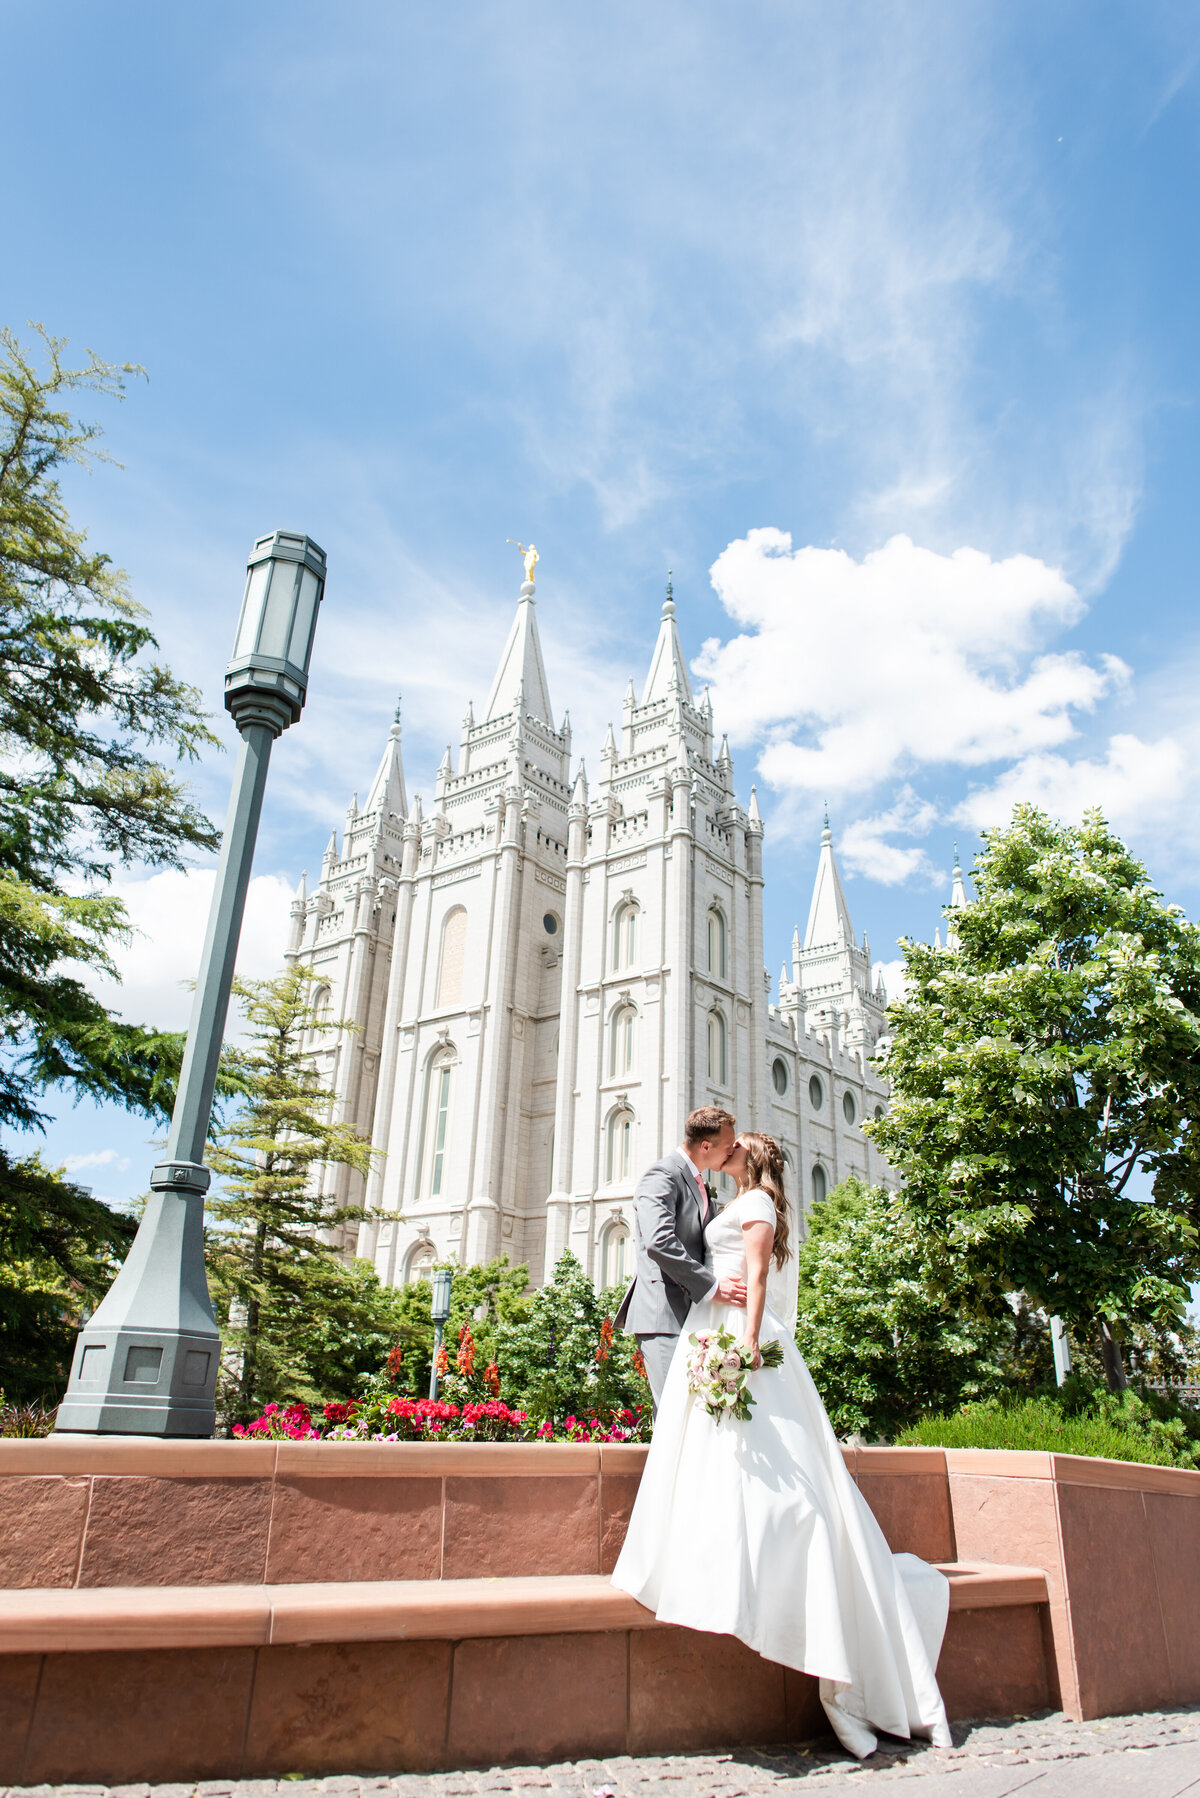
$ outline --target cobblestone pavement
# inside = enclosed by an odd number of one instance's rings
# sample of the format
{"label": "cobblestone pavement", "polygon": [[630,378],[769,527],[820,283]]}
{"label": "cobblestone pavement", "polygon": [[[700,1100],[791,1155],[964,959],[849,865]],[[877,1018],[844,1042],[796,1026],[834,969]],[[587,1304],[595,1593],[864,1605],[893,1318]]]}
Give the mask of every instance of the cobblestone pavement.
{"label": "cobblestone pavement", "polygon": [[0,1787],[0,1798],[490,1798],[490,1794],[547,1792],[553,1798],[670,1798],[782,1798],[810,1792],[816,1798],[898,1780],[915,1781],[902,1798],[1002,1798],[1024,1791],[1028,1798],[1104,1798],[1120,1793],[1136,1798],[1200,1798],[1200,1706],[1078,1724],[1057,1713],[1002,1723],[956,1723],[954,1748],[942,1750],[893,1741],[859,1766],[828,1744],[651,1757],[628,1757],[450,1773],[222,1781],[165,1785]]}

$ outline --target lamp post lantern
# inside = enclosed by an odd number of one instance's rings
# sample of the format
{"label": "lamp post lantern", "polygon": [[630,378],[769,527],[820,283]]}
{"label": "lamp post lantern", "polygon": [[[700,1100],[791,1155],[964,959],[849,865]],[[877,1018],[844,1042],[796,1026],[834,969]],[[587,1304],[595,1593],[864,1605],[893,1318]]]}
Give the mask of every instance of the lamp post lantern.
{"label": "lamp post lantern", "polygon": [[433,1357],[430,1376],[429,1399],[437,1401],[439,1388],[438,1357],[443,1344],[444,1326],[450,1314],[453,1273],[452,1268],[433,1269],[431,1276],[431,1317],[435,1326]]}
{"label": "lamp post lantern", "polygon": [[213,1435],[220,1342],[207,1286],[203,1247],[203,1208],[211,1172],[202,1164],[272,743],[302,713],[315,625],[325,584],[325,553],[305,535],[278,531],[257,540],[251,553],[234,651],[225,675],[225,703],[239,731],[241,742],[165,1158],[152,1170],[150,1198],[129,1255],[101,1304],[79,1332],[67,1390],[54,1427],[65,1432],[203,1438]]}

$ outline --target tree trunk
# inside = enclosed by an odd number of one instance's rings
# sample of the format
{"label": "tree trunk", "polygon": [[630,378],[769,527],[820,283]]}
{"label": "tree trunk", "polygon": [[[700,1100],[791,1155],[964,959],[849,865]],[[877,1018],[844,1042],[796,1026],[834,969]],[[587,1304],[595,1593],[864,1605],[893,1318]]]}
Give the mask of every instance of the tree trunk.
{"label": "tree trunk", "polygon": [[1126,1390],[1128,1383],[1120,1343],[1114,1334],[1109,1319],[1100,1319],[1100,1343],[1101,1357],[1106,1380],[1110,1392],[1118,1394]]}

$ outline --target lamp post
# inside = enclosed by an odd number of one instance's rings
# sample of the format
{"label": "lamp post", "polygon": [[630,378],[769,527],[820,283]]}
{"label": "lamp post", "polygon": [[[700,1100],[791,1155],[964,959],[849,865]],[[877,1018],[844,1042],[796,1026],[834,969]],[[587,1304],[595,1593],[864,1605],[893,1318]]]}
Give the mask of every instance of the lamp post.
{"label": "lamp post", "polygon": [[313,636],[325,582],[326,555],[309,537],[277,531],[254,543],[233,654],[225,675],[225,703],[239,731],[241,742],[165,1159],[152,1170],[150,1198],[130,1252],[106,1297],[78,1334],[68,1388],[57,1415],[55,1431],[202,1438],[213,1435],[220,1341],[207,1287],[203,1247],[203,1209],[210,1176],[203,1159],[272,742],[299,717],[305,701]]}
{"label": "lamp post", "polygon": [[439,1389],[438,1357],[443,1343],[444,1326],[450,1315],[453,1273],[451,1268],[436,1268],[431,1273],[431,1315],[435,1328],[433,1358],[430,1377],[429,1398],[436,1401]]}

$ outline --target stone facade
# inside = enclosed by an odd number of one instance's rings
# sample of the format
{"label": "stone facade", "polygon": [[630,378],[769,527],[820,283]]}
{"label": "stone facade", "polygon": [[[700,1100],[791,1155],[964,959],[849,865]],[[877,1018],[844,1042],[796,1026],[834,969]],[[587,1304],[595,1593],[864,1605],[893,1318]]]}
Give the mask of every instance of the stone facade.
{"label": "stone facade", "polygon": [[773,1005],[763,947],[763,827],[754,792],[740,805],[727,741],[714,746],[710,700],[692,694],[669,588],[653,657],[640,697],[630,681],[617,730],[610,726],[591,784],[582,761],[572,773],[570,720],[554,723],[539,641],[533,585],[525,584],[482,719],[467,711],[456,764],[446,750],[429,815],[407,801],[397,720],[362,810],[352,800],[340,849],[334,832],[311,897],[300,883],[288,955],[313,966],[319,1006],[355,1027],[313,1041],[338,1108],[384,1151],[367,1182],[344,1169],[326,1170],[330,1197],[365,1202],[385,1215],[360,1227],[357,1246],[387,1283],[401,1283],[442,1255],[477,1263],[503,1251],[542,1278],[567,1246],[599,1281],[612,1284],[626,1273],[634,1182],[640,1169],[679,1141],[684,1117],[695,1104],[717,1102],[783,1142],[798,1214],[850,1172],[889,1181],[891,1172],[858,1127],[886,1104],[886,1086],[869,1061],[884,1030],[885,991],[873,981],[868,944],[856,941],[827,825],[803,939],[797,929]]}

